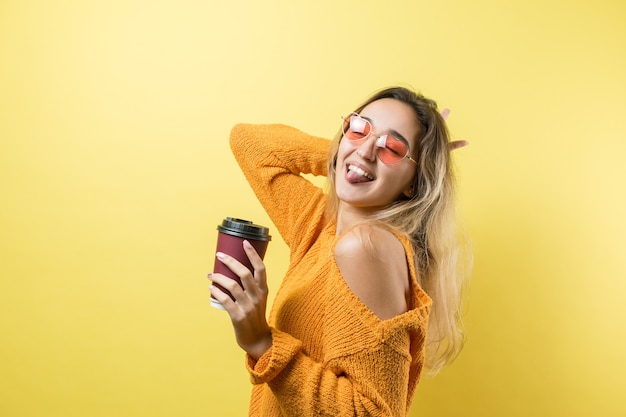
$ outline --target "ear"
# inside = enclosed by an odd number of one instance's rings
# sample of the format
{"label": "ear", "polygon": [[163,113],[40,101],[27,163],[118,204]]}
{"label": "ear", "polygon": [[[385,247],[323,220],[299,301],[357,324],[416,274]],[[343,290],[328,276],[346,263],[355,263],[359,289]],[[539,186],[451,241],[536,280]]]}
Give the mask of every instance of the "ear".
{"label": "ear", "polygon": [[409,199],[413,198],[413,197],[415,193],[415,185],[413,181],[403,192],[403,195]]}

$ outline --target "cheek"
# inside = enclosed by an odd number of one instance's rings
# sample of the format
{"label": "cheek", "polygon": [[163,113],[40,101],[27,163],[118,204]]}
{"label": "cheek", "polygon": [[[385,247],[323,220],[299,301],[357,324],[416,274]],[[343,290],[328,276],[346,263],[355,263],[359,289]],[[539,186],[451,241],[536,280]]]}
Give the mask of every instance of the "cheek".
{"label": "cheek", "polygon": [[416,175],[416,171],[413,169],[408,170],[404,170],[400,173],[396,172],[394,184],[398,187],[393,190],[399,194],[403,193],[406,190],[411,187],[414,181],[414,176]]}
{"label": "cheek", "polygon": [[336,155],[336,165],[338,164],[342,164],[344,159],[350,155],[354,150],[355,148],[350,142],[346,140],[342,140],[339,145]]}
{"label": "cheek", "polygon": [[348,140],[342,139],[339,144],[338,150],[337,155],[338,153],[338,156],[346,155],[351,151],[353,147],[352,146]]}

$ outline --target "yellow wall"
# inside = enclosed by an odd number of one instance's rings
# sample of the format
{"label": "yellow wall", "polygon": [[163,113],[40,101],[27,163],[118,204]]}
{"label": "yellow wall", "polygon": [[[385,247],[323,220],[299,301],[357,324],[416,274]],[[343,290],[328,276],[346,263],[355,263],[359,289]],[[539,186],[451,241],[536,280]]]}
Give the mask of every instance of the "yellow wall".
{"label": "yellow wall", "polygon": [[[470,139],[471,147],[457,152],[463,218],[472,237],[476,257],[467,322],[469,340],[461,358],[435,379],[422,381],[412,409],[412,416],[625,416],[626,334],[625,294],[626,212],[626,6],[622,0],[575,2],[562,0],[498,1],[277,1],[123,0],[5,1],[0,2],[0,234],[0,416],[240,416],[246,413],[249,383],[225,313],[209,308],[206,275],[212,268],[217,223],[227,214],[271,225],[242,177],[227,147],[228,130],[236,121],[289,123],[317,135],[333,136],[341,116],[376,89],[393,84],[411,85],[454,110],[449,123],[455,138]],[[267,257],[271,288],[275,289],[286,267],[286,248],[276,233]]]}

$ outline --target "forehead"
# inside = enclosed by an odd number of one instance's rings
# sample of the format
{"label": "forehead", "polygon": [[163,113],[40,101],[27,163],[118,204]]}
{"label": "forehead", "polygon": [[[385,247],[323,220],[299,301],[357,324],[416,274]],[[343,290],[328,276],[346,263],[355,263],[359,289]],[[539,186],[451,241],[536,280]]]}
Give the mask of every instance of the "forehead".
{"label": "forehead", "polygon": [[390,131],[396,131],[410,141],[416,141],[420,130],[420,126],[416,115],[413,109],[407,104],[397,100],[389,98],[385,98],[373,102],[364,107],[360,113],[360,115],[371,120],[375,130],[379,134]]}

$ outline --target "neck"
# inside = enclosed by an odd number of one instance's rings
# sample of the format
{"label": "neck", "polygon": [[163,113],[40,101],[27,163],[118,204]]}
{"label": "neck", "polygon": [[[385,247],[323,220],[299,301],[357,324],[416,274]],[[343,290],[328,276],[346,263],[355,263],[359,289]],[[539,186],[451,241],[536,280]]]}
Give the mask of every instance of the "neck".
{"label": "neck", "polygon": [[337,223],[336,234],[339,235],[344,231],[357,224],[365,221],[370,218],[372,214],[376,212],[377,210],[370,208],[363,208],[352,206],[346,203],[340,202],[337,214]]}

